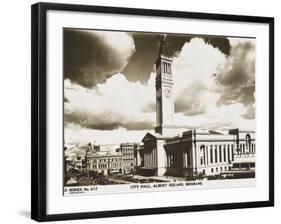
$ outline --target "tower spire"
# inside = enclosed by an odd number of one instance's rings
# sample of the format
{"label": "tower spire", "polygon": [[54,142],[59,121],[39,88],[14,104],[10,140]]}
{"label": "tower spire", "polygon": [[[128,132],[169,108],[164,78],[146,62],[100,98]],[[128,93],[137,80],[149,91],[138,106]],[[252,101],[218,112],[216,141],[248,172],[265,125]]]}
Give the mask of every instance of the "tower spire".
{"label": "tower spire", "polygon": [[167,55],[166,43],[166,39],[167,35],[165,34],[163,34],[159,37],[161,38],[160,41],[159,56],[163,55],[167,56],[166,53]]}

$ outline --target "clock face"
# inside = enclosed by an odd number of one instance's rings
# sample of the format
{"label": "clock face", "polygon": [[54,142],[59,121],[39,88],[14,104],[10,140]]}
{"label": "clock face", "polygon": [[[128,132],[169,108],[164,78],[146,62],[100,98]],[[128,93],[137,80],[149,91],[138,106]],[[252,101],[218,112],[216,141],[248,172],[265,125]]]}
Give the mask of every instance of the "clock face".
{"label": "clock face", "polygon": [[170,97],[171,95],[171,89],[165,89],[165,95],[166,97]]}

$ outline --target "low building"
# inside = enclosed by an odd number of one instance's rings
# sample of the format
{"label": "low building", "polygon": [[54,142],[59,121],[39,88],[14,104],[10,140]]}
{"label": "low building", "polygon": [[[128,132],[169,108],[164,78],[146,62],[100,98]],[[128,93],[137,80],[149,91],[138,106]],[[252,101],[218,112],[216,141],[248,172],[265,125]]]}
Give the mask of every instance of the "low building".
{"label": "low building", "polygon": [[93,171],[98,173],[102,173],[105,175],[109,175],[107,174],[121,172],[122,170],[122,154],[117,152],[109,151],[101,151],[99,152],[88,152],[86,156],[87,160],[87,171]]}
{"label": "low building", "polygon": [[82,155],[77,155],[76,159],[74,161],[74,169],[75,169],[80,171],[85,170],[86,166],[86,159],[85,155],[84,155],[80,154]]}
{"label": "low building", "polygon": [[120,151],[122,154],[122,159],[123,165],[122,169],[123,173],[130,173],[134,171],[136,163],[134,155],[134,151],[136,150],[137,146],[137,144],[135,143],[122,143],[121,145],[120,143],[120,148],[117,150]]}

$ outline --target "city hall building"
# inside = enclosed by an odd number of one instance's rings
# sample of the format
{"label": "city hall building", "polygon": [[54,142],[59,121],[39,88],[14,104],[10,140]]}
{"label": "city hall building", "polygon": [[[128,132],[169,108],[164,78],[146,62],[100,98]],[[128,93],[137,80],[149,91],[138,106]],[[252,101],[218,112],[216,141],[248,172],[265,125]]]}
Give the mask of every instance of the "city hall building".
{"label": "city hall building", "polygon": [[238,173],[254,173],[255,169],[255,132],[236,129],[227,131],[199,130],[190,130],[182,132],[173,124],[174,108],[172,67],[172,59],[165,55],[165,48],[163,40],[160,47],[159,56],[156,62],[156,123],[155,132],[146,134],[142,140],[143,144],[139,148],[135,150],[136,164],[140,166],[136,170],[141,174],[161,176],[167,175],[170,176],[183,176],[192,178],[200,176],[226,175]]}

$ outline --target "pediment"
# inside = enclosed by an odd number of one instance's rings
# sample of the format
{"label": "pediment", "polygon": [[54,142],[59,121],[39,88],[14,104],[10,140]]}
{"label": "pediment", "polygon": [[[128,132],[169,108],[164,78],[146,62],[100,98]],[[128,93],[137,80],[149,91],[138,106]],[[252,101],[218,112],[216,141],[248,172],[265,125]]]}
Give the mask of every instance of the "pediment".
{"label": "pediment", "polygon": [[152,135],[154,134],[148,133],[147,133],[142,140],[142,142],[153,141],[151,140],[156,140],[156,136]]}

